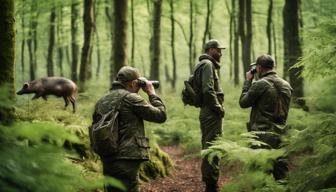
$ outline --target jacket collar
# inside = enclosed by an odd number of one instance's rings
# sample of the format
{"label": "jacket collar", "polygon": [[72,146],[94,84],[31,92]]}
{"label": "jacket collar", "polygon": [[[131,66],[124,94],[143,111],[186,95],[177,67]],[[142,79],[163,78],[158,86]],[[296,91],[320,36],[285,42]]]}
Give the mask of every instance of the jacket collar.
{"label": "jacket collar", "polygon": [[261,78],[264,77],[271,75],[276,75],[277,74],[274,70],[270,70],[270,71],[265,72],[261,74]]}
{"label": "jacket collar", "polygon": [[207,59],[211,61],[216,69],[219,69],[220,67],[220,63],[215,60],[214,58],[207,54],[203,54],[199,57],[199,61],[201,61],[205,59]]}
{"label": "jacket collar", "polygon": [[114,81],[112,84],[112,86],[111,90],[122,89],[126,89],[125,85],[118,81]]}

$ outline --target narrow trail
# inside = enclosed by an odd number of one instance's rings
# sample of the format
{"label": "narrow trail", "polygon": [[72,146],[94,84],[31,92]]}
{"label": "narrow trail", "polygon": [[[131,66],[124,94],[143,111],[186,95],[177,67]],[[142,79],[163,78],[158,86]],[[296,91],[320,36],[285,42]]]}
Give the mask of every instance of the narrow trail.
{"label": "narrow trail", "polygon": [[[183,152],[180,147],[174,146],[166,146],[161,148],[162,150],[169,154],[174,166],[174,170],[171,175],[164,178],[159,178],[155,180],[148,183],[142,183],[140,187],[140,192],[203,192],[204,188],[201,176],[201,157],[185,158]],[[228,181],[228,178],[224,176],[220,176],[219,183],[220,188],[224,183]]]}

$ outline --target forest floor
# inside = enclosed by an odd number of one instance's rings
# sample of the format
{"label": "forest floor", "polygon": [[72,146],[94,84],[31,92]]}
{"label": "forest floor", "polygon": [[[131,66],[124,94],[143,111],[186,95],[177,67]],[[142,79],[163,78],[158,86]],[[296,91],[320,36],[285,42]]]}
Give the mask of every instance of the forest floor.
{"label": "forest floor", "polygon": [[[174,166],[173,172],[168,176],[163,178],[159,178],[150,182],[141,184],[140,189],[141,192],[203,192],[205,188],[202,181],[201,172],[201,157],[191,157],[185,158],[183,151],[180,147],[176,146],[165,146],[160,148],[169,154]],[[229,176],[221,175],[219,179],[219,187],[222,187],[224,183],[225,183],[229,180]]]}

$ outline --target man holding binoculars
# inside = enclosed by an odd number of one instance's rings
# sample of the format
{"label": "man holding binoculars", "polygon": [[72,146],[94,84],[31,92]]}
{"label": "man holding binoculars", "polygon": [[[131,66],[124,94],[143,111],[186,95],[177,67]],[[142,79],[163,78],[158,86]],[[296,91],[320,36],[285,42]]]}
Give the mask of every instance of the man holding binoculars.
{"label": "man holding binoculars", "polygon": [[[138,171],[141,163],[149,159],[149,142],[147,137],[145,137],[144,120],[152,122],[161,123],[166,122],[166,110],[162,101],[156,93],[154,88],[159,86],[158,81],[150,81],[140,76],[138,72],[134,67],[124,66],[119,71],[116,77],[116,81],[113,82],[111,91],[97,102],[95,107],[95,111],[93,115],[93,124],[97,124],[102,119],[104,115],[116,110],[118,112],[109,116],[117,115],[117,150],[112,154],[108,154],[100,155],[102,162],[104,175],[113,177],[121,181],[126,186],[127,191],[134,192],[138,191]],[[141,88],[149,97],[149,103],[143,98],[138,93]],[[120,190],[109,185],[104,188],[109,192],[115,192]],[[105,139],[107,137],[101,137]]]}

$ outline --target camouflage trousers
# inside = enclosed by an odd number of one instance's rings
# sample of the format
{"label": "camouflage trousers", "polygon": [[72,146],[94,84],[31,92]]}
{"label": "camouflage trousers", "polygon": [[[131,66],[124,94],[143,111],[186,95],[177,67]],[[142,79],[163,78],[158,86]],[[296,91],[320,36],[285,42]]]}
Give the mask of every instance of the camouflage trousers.
{"label": "camouflage trousers", "polygon": [[[201,127],[202,137],[202,149],[207,149],[210,145],[209,141],[210,142],[214,141],[217,137],[222,135],[222,118],[209,109],[207,108],[201,108],[200,116],[199,118]],[[217,158],[213,158],[215,159],[211,162],[208,161],[207,157],[204,157],[202,161],[201,169],[202,173],[202,179],[208,187],[215,188],[217,187],[217,183],[219,176],[219,159]]]}
{"label": "camouflage trousers", "polygon": [[[139,191],[138,186],[138,172],[142,161],[138,160],[116,160],[102,159],[103,167],[103,173],[105,176],[109,176],[117,179],[123,183],[127,189],[127,192],[137,192]],[[117,189],[110,185],[106,185],[104,188],[106,192],[121,192],[122,190]]]}

